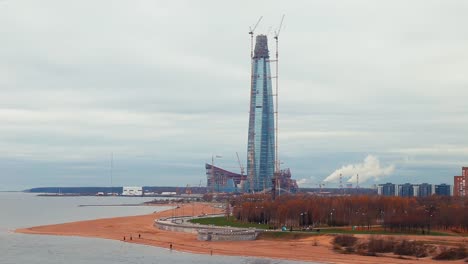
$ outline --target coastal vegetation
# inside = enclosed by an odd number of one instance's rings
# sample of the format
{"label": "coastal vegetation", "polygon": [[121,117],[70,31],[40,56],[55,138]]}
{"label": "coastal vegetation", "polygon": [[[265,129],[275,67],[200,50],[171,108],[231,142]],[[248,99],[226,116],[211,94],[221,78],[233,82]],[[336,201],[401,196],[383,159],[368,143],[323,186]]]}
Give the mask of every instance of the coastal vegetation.
{"label": "coastal vegetation", "polygon": [[432,243],[427,243],[423,241],[418,241],[403,239],[394,239],[394,237],[387,237],[371,236],[368,238],[358,238],[351,235],[336,235],[332,241],[334,250],[340,253],[347,254],[356,254],[368,256],[381,256],[387,254],[393,254],[401,258],[406,257],[413,257],[420,258],[431,257],[436,260],[456,260],[468,258],[468,251],[464,244],[456,244],[449,246],[443,246]]}
{"label": "coastal vegetation", "polygon": [[245,195],[233,198],[229,201],[231,215],[240,223],[249,223],[264,224],[274,229],[285,227],[289,230],[300,230],[307,231],[321,229],[321,232],[326,232],[327,228],[336,229],[332,232],[367,233],[374,231],[382,234],[389,233],[422,234],[440,235],[446,233],[464,235],[468,234],[468,199],[464,197],[448,197],[434,196],[422,198],[413,198],[374,196],[340,196],[326,197],[303,194],[299,195],[284,195],[273,200],[267,195]]}

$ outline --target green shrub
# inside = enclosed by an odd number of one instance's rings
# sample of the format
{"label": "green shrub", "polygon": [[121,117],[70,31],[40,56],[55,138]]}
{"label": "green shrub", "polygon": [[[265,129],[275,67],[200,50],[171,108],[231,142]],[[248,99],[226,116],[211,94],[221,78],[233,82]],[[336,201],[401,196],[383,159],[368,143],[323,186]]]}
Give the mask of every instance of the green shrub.
{"label": "green shrub", "polygon": [[399,243],[395,245],[393,253],[400,255],[412,256],[421,257],[426,257],[427,255],[427,251],[428,247],[422,243],[420,242],[404,240]]}
{"label": "green shrub", "polygon": [[351,247],[355,245],[357,241],[357,238],[351,235],[338,235],[334,237],[333,244],[338,245],[342,247]]}
{"label": "green shrub", "polygon": [[463,245],[462,245],[457,248],[442,248],[440,253],[433,258],[433,259],[438,260],[456,260],[463,259],[467,257],[468,257],[468,252],[465,246]]}
{"label": "green shrub", "polygon": [[395,247],[396,242],[391,238],[390,239],[380,238],[371,237],[368,242],[367,250],[370,252],[380,253],[384,253],[393,252]]}
{"label": "green shrub", "polygon": [[353,247],[346,247],[344,252],[348,254],[355,253],[355,248]]}

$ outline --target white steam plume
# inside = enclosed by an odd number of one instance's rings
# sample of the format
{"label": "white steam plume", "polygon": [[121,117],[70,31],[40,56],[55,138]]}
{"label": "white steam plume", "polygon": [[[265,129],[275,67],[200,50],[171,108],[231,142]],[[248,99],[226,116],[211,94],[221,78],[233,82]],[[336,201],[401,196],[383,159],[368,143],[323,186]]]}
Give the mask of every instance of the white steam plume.
{"label": "white steam plume", "polygon": [[295,182],[300,186],[305,185],[308,183],[308,179],[304,178],[300,179]]}
{"label": "white steam plume", "polygon": [[341,168],[336,170],[323,181],[330,182],[338,182],[339,180],[340,174],[342,174],[343,181],[352,182],[356,182],[357,174],[359,174],[359,183],[362,183],[372,179],[375,181],[388,175],[394,172],[396,166],[391,165],[387,167],[381,167],[380,162],[376,156],[369,155],[365,158],[363,163],[353,164],[346,165]]}

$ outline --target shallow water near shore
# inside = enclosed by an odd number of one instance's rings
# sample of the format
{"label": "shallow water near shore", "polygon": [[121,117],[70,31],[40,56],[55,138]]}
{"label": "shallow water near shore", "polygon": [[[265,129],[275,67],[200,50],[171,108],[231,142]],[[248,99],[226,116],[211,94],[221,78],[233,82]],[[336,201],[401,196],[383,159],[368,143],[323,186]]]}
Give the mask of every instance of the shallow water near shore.
{"label": "shallow water near shore", "polygon": [[75,264],[88,263],[92,264],[96,263],[133,263],[137,264],[162,263],[208,263],[283,264],[306,263],[291,261],[244,257],[219,256],[215,255],[211,256],[172,251],[162,248],[140,245],[105,239],[40,235],[30,235],[13,233],[14,229],[34,226],[67,222],[92,219],[145,214],[166,209],[168,207],[138,206],[90,206],[80,207],[80,205],[114,205],[133,204],[151,200],[153,198],[131,197],[42,197],[27,193],[0,193],[0,252],[2,252],[0,263],[26,263],[30,264],[37,263],[62,263]]}

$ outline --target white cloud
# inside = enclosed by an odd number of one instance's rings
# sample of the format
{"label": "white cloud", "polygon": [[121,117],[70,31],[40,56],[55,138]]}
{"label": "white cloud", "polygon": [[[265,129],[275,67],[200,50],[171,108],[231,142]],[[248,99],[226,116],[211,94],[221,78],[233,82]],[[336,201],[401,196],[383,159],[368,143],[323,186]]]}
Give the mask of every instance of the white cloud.
{"label": "white cloud", "polygon": [[434,146],[424,147],[406,148],[391,150],[391,152],[400,153],[407,155],[428,155],[449,156],[453,156],[460,155],[467,156],[468,154],[468,146],[458,145],[436,145]]}
{"label": "white cloud", "polygon": [[281,132],[281,136],[286,138],[289,139],[295,140],[302,139],[302,140],[318,138],[352,138],[365,137],[370,135],[370,133],[369,132],[361,131],[286,131],[282,133]]}
{"label": "white cloud", "polygon": [[372,155],[369,155],[365,158],[363,163],[352,164],[346,165],[336,170],[331,174],[323,181],[328,182],[335,182],[339,181],[340,173],[344,180],[353,183],[357,181],[357,175],[359,175],[359,183],[363,183],[368,181],[372,179],[376,181],[380,179],[393,173],[395,169],[395,165],[390,165],[386,167],[382,167],[378,158]]}

